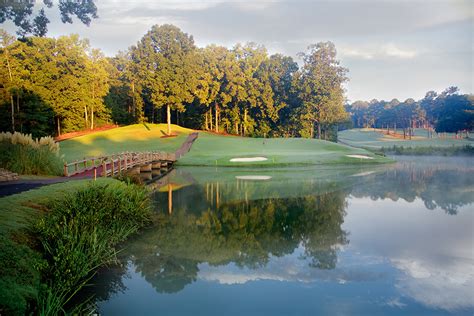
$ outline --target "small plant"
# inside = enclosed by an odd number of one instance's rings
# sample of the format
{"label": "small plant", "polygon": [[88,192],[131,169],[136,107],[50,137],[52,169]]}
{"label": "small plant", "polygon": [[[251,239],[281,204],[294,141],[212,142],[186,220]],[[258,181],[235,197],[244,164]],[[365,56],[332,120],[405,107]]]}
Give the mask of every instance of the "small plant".
{"label": "small plant", "polygon": [[112,185],[92,184],[67,198],[56,202],[51,206],[50,213],[41,219],[36,227],[43,250],[49,265],[46,277],[49,286],[39,301],[41,313],[45,315],[63,313],[66,305],[72,298],[88,281],[99,267],[114,261],[116,254],[115,246],[149,222],[150,214],[150,203],[148,193],[145,189],[132,184],[119,183]]}
{"label": "small plant", "polygon": [[44,137],[37,139],[33,139],[31,135],[19,133],[0,133],[0,167],[4,168],[17,173],[22,174],[47,175],[61,175],[62,171],[62,160],[59,155],[59,144],[55,142],[52,137]]}

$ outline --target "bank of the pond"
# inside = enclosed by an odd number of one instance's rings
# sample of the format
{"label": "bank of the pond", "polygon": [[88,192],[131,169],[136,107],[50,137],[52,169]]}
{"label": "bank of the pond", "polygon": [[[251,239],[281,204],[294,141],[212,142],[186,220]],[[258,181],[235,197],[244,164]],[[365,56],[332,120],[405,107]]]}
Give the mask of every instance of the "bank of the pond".
{"label": "bank of the pond", "polygon": [[474,145],[462,145],[464,146],[459,146],[439,147],[435,146],[417,147],[409,147],[399,146],[387,147],[383,147],[378,150],[372,150],[368,148],[366,149],[379,153],[393,155],[404,155],[427,156],[474,156]]}
{"label": "bank of the pond", "polygon": [[267,167],[298,165],[343,164],[380,163],[392,162],[391,159],[378,155],[363,149],[321,140],[298,138],[250,138],[230,136],[223,136],[206,133],[200,133],[189,152],[178,161],[178,165],[187,166],[227,166],[238,167],[242,166]]}
{"label": "bank of the pond", "polygon": [[26,314],[55,315],[78,307],[70,303],[76,293],[86,284],[97,268],[115,260],[116,245],[148,223],[150,218],[150,205],[149,194],[144,188],[110,179],[100,179],[95,182],[89,181],[73,181],[48,186],[0,199],[0,264],[3,270],[0,279],[0,314],[22,315]]}

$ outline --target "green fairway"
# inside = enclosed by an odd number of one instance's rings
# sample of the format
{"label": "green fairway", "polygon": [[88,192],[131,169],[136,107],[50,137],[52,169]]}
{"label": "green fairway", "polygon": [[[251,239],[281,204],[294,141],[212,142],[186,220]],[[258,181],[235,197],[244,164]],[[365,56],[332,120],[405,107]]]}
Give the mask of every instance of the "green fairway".
{"label": "green fairway", "polygon": [[[364,150],[325,141],[297,138],[291,139],[283,138],[267,139],[217,135],[201,131],[198,138],[194,143],[190,152],[179,160],[178,165],[227,166],[261,166],[284,165],[303,165],[337,163],[361,163],[387,162],[389,159],[374,155]],[[166,129],[166,124],[149,124],[147,129],[142,123],[105,131],[70,139],[60,143],[61,152],[68,162],[86,157],[98,156],[128,151],[160,151],[173,152],[178,149],[192,130],[173,125],[173,132],[179,136],[168,138],[162,138],[163,133]],[[267,160],[255,162],[231,162],[231,158],[249,158],[258,156]],[[371,159],[363,159],[350,157],[346,155],[366,155]]]}
{"label": "green fairway", "polygon": [[379,131],[371,129],[352,129],[339,132],[338,137],[339,141],[345,144],[357,147],[370,148],[376,149],[394,147],[392,146],[401,147],[399,146],[408,147],[445,147],[458,146],[473,145],[473,141],[468,139],[458,139],[448,138],[444,139],[438,138],[428,138],[424,135],[428,134],[423,129],[415,129],[415,137],[411,140],[400,138],[398,138],[384,134]]}
{"label": "green fairway", "polygon": [[74,138],[60,142],[60,153],[64,155],[64,159],[68,162],[82,159],[85,157],[92,157],[129,151],[143,152],[144,151],[158,151],[173,152],[181,146],[187,135],[193,131],[176,125],[172,125],[172,133],[179,135],[175,137],[162,138],[167,128],[166,124],[147,124],[147,128],[144,124],[135,124],[127,126],[95,133]]}
{"label": "green fairway", "polygon": [[[222,136],[201,132],[199,136],[192,146],[191,151],[178,161],[178,165],[215,166],[266,166],[289,165],[339,164],[376,163],[391,161],[387,158],[377,156],[365,150],[320,140],[297,138],[276,138],[272,139],[254,138],[249,138],[230,136]],[[253,158],[256,157],[262,157],[267,159],[263,161],[243,162],[232,162],[231,159],[236,158]],[[365,159],[349,157],[346,155],[361,155],[370,157],[370,159]]]}

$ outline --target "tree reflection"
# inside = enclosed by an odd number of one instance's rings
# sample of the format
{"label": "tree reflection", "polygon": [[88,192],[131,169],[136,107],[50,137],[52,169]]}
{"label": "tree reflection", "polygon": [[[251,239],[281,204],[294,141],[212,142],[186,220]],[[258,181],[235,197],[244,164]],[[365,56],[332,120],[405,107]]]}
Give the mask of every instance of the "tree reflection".
{"label": "tree reflection", "polygon": [[[212,266],[225,265],[231,263],[239,267],[253,269],[265,266],[273,255],[279,257],[293,253],[302,244],[305,250],[303,259],[307,259],[310,266],[321,269],[334,269],[337,261],[337,250],[338,246],[348,243],[347,234],[341,227],[345,213],[345,193],[341,191],[286,199],[264,199],[221,203],[218,207],[210,202],[215,200],[206,195],[201,186],[190,186],[173,193],[173,212],[170,216],[167,210],[160,210],[156,216],[156,225],[130,242],[124,254],[128,260],[132,261],[137,271],[159,292],[171,293],[179,291],[196,280],[200,263],[206,263]],[[156,196],[158,205],[166,205],[165,200],[168,194],[163,193]],[[183,198],[188,199],[188,204],[179,203]],[[196,199],[189,203],[189,196]]]}
{"label": "tree reflection", "polygon": [[351,194],[357,197],[369,197],[374,200],[388,198],[394,200],[403,199],[409,202],[413,202],[417,197],[423,201],[426,208],[432,210],[439,208],[443,210],[448,214],[453,215],[457,214],[459,208],[474,202],[474,188],[472,180],[473,174],[472,166],[464,166],[455,162],[451,162],[449,166],[443,166],[438,164],[426,163],[403,162],[386,171],[375,175],[375,179],[366,185],[362,186],[356,186],[352,189]]}

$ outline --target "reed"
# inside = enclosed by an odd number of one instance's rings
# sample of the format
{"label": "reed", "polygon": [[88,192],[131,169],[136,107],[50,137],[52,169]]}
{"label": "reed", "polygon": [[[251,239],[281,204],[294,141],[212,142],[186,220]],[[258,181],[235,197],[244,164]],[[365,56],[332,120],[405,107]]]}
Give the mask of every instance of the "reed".
{"label": "reed", "polygon": [[0,167],[21,174],[46,175],[62,175],[62,160],[59,154],[59,144],[55,142],[52,137],[44,137],[37,139],[33,139],[31,135],[16,132],[12,134],[8,132],[6,133],[0,133]]}

